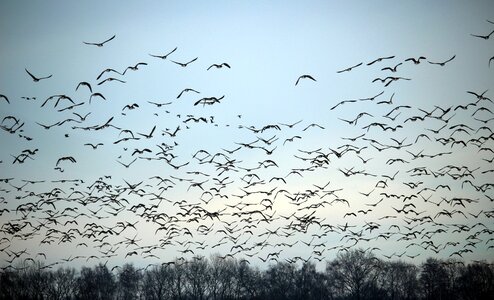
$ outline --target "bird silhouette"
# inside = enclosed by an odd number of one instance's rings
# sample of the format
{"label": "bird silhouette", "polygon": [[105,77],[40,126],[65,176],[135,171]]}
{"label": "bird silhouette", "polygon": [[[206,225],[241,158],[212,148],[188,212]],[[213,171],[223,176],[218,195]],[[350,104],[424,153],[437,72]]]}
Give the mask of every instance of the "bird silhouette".
{"label": "bird silhouette", "polygon": [[39,82],[40,80],[47,79],[52,77],[52,75],[47,76],[43,77],[37,77],[35,76],[26,69],[25,70],[33,80],[35,82]]}
{"label": "bird silhouette", "polygon": [[177,50],[177,47],[175,47],[175,48],[166,54],[164,55],[157,55],[149,54],[150,56],[159,58],[164,60],[168,58],[167,57],[173,53]]}
{"label": "bird silhouette", "polygon": [[103,47],[105,43],[106,43],[112,40],[117,36],[115,35],[113,35],[113,36],[104,41],[100,43],[86,42],[83,41],[84,44],[89,45],[93,45],[99,47]]}
{"label": "bird silhouette", "polygon": [[185,68],[186,67],[191,63],[197,60],[199,58],[197,57],[185,63],[183,63],[171,60],[171,62],[172,62],[180,66]]}
{"label": "bird silhouette", "polygon": [[295,86],[298,85],[299,81],[302,79],[309,79],[314,81],[318,81],[315,79],[310,75],[302,75],[298,77],[295,83]]}

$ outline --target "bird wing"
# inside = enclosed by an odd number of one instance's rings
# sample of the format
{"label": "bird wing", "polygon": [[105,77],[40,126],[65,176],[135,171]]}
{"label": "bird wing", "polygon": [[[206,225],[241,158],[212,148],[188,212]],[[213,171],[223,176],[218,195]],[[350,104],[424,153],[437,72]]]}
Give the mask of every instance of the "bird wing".
{"label": "bird wing", "polygon": [[174,49],[165,55],[165,57],[166,57],[171,54],[177,50],[177,47],[174,48]]}
{"label": "bird wing", "polygon": [[197,60],[199,58],[197,57],[195,58],[185,64],[189,64]]}
{"label": "bird wing", "polygon": [[108,39],[101,43],[102,44],[104,44],[112,40],[117,36],[115,35],[112,36],[112,37]]}
{"label": "bird wing", "polygon": [[33,80],[38,80],[38,78],[37,78],[32,74],[25,68],[25,71],[31,76]]}
{"label": "bird wing", "polygon": [[8,104],[9,103],[10,105],[9,99],[4,95],[0,95],[0,98],[2,98],[6,100]]}

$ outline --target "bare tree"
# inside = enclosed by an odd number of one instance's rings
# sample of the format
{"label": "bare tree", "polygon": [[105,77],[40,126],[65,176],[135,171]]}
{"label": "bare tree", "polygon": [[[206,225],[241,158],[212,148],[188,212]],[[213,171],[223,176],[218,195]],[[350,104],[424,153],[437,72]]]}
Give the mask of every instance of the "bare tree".
{"label": "bare tree", "polygon": [[492,263],[490,266],[486,263],[482,262],[477,262],[467,266],[463,273],[459,279],[459,293],[463,299],[467,300],[474,299],[492,299],[494,292],[494,272]]}
{"label": "bare tree", "polygon": [[423,293],[423,298],[427,300],[430,299],[435,299],[439,300],[443,299],[447,299],[448,275],[446,270],[443,264],[440,260],[429,258],[426,262],[422,264],[420,276],[420,282],[422,287]]}
{"label": "bare tree", "polygon": [[64,300],[73,299],[76,285],[75,269],[71,268],[61,268],[57,270],[49,273],[48,299],[56,300]]}
{"label": "bare tree", "polygon": [[208,278],[209,277],[208,270],[208,264],[207,260],[203,257],[194,257],[193,260],[186,264],[186,271],[187,287],[188,295],[193,299],[198,299],[200,300],[205,299],[206,295]]}
{"label": "bare tree", "polygon": [[371,298],[376,293],[377,285],[377,278],[380,273],[380,262],[372,253],[361,250],[352,250],[347,252],[341,252],[337,255],[336,259],[328,263],[326,267],[326,271],[332,283],[336,285],[339,291],[343,293],[341,296],[358,300]]}
{"label": "bare tree", "polygon": [[271,299],[292,299],[295,294],[295,271],[295,265],[290,263],[278,263],[275,265],[271,265],[268,269],[265,274],[265,279],[268,296]]}
{"label": "bare tree", "polygon": [[118,299],[129,300],[138,299],[140,292],[140,285],[142,274],[131,264],[124,264],[122,268],[118,271]]}
{"label": "bare tree", "polygon": [[391,300],[407,300],[418,299],[418,293],[417,293],[419,285],[418,278],[418,269],[415,265],[406,263],[402,261],[397,261],[395,262],[388,262],[384,263],[383,272],[380,278],[382,287],[386,292],[387,298]]}

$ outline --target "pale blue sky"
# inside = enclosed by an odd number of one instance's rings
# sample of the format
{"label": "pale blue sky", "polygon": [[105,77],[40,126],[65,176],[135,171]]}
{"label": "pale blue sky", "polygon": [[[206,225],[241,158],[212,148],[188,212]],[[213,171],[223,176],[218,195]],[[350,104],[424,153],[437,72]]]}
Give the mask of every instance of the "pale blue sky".
{"label": "pale blue sky", "polygon": [[[317,209],[317,216],[331,226],[354,224],[356,231],[365,228],[365,222],[379,222],[384,233],[391,224],[405,225],[407,215],[395,213],[390,207],[403,207],[403,201],[388,198],[368,215],[342,218],[345,213],[365,209],[382,198],[379,193],[414,194],[402,183],[421,180],[424,187],[434,188],[439,184],[451,184],[451,192],[443,189],[431,194],[431,201],[439,202],[443,198],[464,197],[478,200],[464,208],[443,203],[438,207],[419,198],[412,201],[417,210],[433,217],[441,210],[461,209],[468,217],[439,217],[436,221],[446,224],[474,224],[481,220],[487,227],[493,223],[484,213],[477,219],[467,214],[492,211],[493,205],[484,194],[448,176],[415,178],[407,170],[424,166],[436,171],[449,164],[479,168],[475,173],[475,184],[492,183],[492,173],[480,173],[493,167],[482,158],[489,159],[493,156],[473,145],[464,148],[421,140],[405,150],[431,154],[450,151],[454,154],[432,159],[419,159],[407,165],[385,163],[390,158],[412,159],[404,149],[379,152],[362,139],[351,144],[365,148],[360,156],[373,159],[364,165],[353,152],[339,159],[332,154],[327,168],[305,173],[303,179],[292,174],[286,178],[287,184],[268,182],[272,176],[285,177],[292,169],[311,166],[293,156],[308,157],[299,151],[322,148],[325,153],[349,142],[340,137],[353,137],[366,133],[366,137],[390,145],[393,138],[413,143],[418,135],[441,127],[445,122],[432,119],[415,123],[410,122],[395,132],[373,128],[367,132],[361,128],[373,121],[396,125],[414,115],[421,115],[420,108],[431,112],[435,105],[446,108],[476,100],[465,91],[493,90],[493,67],[488,68],[488,60],[494,54],[493,41],[476,38],[469,34],[487,34],[494,29],[492,1],[413,1],[397,3],[393,1],[225,1],[154,1],[123,3],[118,1],[46,2],[11,1],[0,3],[0,93],[9,97],[10,105],[0,100],[0,118],[11,115],[25,122],[23,135],[32,137],[32,142],[1,130],[0,178],[16,178],[9,183],[20,187],[24,180],[50,180],[80,178],[88,185],[103,175],[112,175],[111,185],[145,181],[147,192],[156,191],[150,176],[190,176],[185,172],[200,171],[211,175],[204,187],[214,187],[213,177],[218,175],[217,166],[202,164],[191,157],[200,149],[214,153],[262,138],[268,139],[275,135],[279,139],[265,149],[277,149],[269,156],[261,149],[242,149],[232,155],[240,167],[249,168],[266,159],[274,159],[279,166],[257,172],[266,184],[249,190],[287,189],[292,195],[331,181],[328,189],[343,189],[337,196],[350,200],[351,207],[340,204]],[[173,164],[191,163],[177,172],[163,161],[137,160],[128,170],[115,161],[131,162],[134,148],[150,148],[156,158],[157,143],[175,143]],[[26,190],[51,191],[55,184],[27,186],[20,192],[8,184],[0,183],[5,200],[0,207],[11,211],[0,216],[3,225],[21,216],[14,211],[21,204],[32,201],[37,197],[16,199],[12,195],[24,195]],[[81,114],[91,113],[83,124],[68,123],[45,130],[35,123],[52,124],[74,116],[71,111],[57,112],[53,101],[40,108],[47,97],[63,93],[84,104],[72,110]],[[234,182],[225,189],[228,199],[215,198],[203,207],[207,209],[220,210],[241,201],[232,195],[240,195],[245,184],[240,178],[248,172],[238,168],[217,178],[228,176]],[[377,255],[406,252],[420,260],[436,253],[419,248],[405,248],[410,241],[400,241],[396,234],[389,245],[382,240],[358,243],[362,247],[381,247]],[[96,131],[72,130],[73,125],[87,126],[104,124],[112,116],[112,125],[146,134],[156,125],[153,138],[113,145],[119,138],[119,131],[112,128]],[[154,234],[157,226],[127,211],[118,217],[97,221],[112,226],[123,218],[139,222],[139,236],[145,245],[155,244],[162,236]],[[164,197],[173,201],[199,202],[201,190],[179,182]],[[107,67],[121,71],[139,62],[148,64],[117,78],[127,83],[109,82],[98,86],[97,76]],[[283,250],[283,258],[311,256],[312,248],[299,243],[293,247],[271,247],[259,251],[262,258],[269,252]],[[443,245],[449,240],[462,242],[456,247],[447,248],[437,255],[446,257],[463,246],[466,234],[453,234],[450,226],[447,233],[433,236],[434,243]],[[336,252],[330,247],[352,245],[338,232],[313,242],[326,244],[325,258],[333,258]],[[476,129],[485,124],[472,119],[473,108],[448,113],[453,117],[447,127],[463,122]],[[289,215],[298,209],[285,197],[279,195],[273,208],[274,216]],[[464,253],[465,259],[493,259],[492,252],[485,243],[491,236],[482,234],[483,243],[472,253]],[[9,250],[29,248],[34,255],[41,239],[37,235],[25,242],[13,237]],[[297,233],[287,238],[270,238],[289,243],[300,240],[308,241],[322,230],[313,225],[307,233]],[[238,126],[259,128],[269,124],[294,123],[301,120],[301,124],[257,134]],[[359,194],[371,191],[383,175],[392,175],[400,171],[387,189],[376,190],[367,198]],[[12,165],[13,157],[24,149],[39,149],[34,160]],[[441,62],[454,55],[456,59],[442,67],[424,62],[418,65],[403,61],[407,58],[425,56],[430,61]],[[40,251],[52,250],[51,263],[67,256],[58,242],[40,247]],[[94,91],[102,93],[107,100],[95,99],[88,103],[90,93],[86,88],[74,89],[80,81],[89,81]],[[167,261],[179,255],[180,245],[175,244],[155,254]],[[347,178],[337,169],[352,168],[379,175],[375,178],[358,175]],[[183,123],[187,115],[214,117],[215,124]],[[395,75],[413,79],[394,82],[387,88],[372,79]],[[373,102],[348,103],[329,110],[341,100],[373,97],[383,91],[383,95]],[[398,105],[411,105],[394,121],[381,117]],[[84,256],[101,255],[94,249],[80,249],[75,241],[63,245]],[[205,107],[192,105],[202,97],[223,97],[221,103]],[[290,224],[282,218],[268,225],[260,224],[256,234]],[[229,253],[231,242],[214,249],[195,250],[197,254]],[[219,233],[191,239],[213,245],[225,236]],[[73,156],[78,163],[62,162],[63,173],[54,170],[57,159],[64,156]],[[153,203],[144,197],[126,195],[129,205]],[[374,115],[361,118],[356,126],[349,125],[337,118],[351,120],[364,111]],[[37,76],[54,75],[49,79],[34,83],[25,72],[25,67]],[[118,264],[133,247],[121,248],[111,263]],[[161,134],[164,129],[174,130],[178,126],[182,127],[175,139]],[[100,48],[82,42],[100,42],[114,35],[115,39]],[[227,62],[232,67],[205,71],[211,64]],[[470,136],[459,133],[453,137],[466,140],[486,135],[485,131]],[[186,62],[197,56],[197,60],[184,69],[168,60]],[[177,206],[162,202],[160,211],[177,212]],[[109,239],[115,243],[136,233],[129,229],[120,236]],[[302,74],[311,74],[318,82],[305,79],[295,86],[296,79]],[[121,114],[123,106],[137,102],[140,108]],[[148,55],[167,53],[178,47],[165,61]],[[58,209],[75,206],[83,212],[86,208],[69,202],[61,202]],[[201,94],[187,93],[175,99],[184,88],[197,89]],[[225,225],[208,220],[200,221],[219,230]],[[377,101],[388,100],[394,92],[393,105],[376,105]],[[83,144],[99,142],[105,144],[95,151]],[[380,70],[401,63],[396,74]],[[174,102],[159,109],[146,102]],[[374,59],[386,56],[395,58],[366,66]],[[361,62],[362,66],[340,74],[336,72]],[[449,137],[453,130],[447,128],[435,137]],[[321,124],[325,129],[303,129],[313,123]],[[483,110],[476,117],[487,120],[491,114]],[[40,211],[28,216],[35,220],[46,216]],[[248,242],[251,246],[264,239],[253,236]],[[134,257],[136,262],[145,264],[156,261]],[[397,219],[378,220],[387,214],[395,214]],[[179,224],[194,231],[199,224]],[[68,195],[74,186],[60,184]],[[303,138],[283,144],[285,140],[296,135]],[[246,202],[258,203],[262,198],[252,196]],[[365,231],[364,237],[373,238],[377,233]],[[90,218],[80,217],[80,224],[92,222]],[[240,218],[229,215],[223,218],[229,222]],[[435,228],[421,224],[424,233]],[[493,109],[492,103],[482,102],[483,107]],[[482,147],[493,148],[492,139]],[[20,97],[38,97],[34,102]],[[418,243],[427,239],[422,236],[413,241]],[[319,199],[310,199],[309,204],[318,203]],[[492,129],[492,120],[484,126]],[[484,193],[492,198],[492,189]]]}

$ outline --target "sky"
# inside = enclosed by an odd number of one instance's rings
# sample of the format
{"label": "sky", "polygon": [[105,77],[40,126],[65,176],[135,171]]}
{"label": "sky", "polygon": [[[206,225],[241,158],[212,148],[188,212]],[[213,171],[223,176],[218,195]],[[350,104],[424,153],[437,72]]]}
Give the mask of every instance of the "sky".
{"label": "sky", "polygon": [[[494,65],[489,67],[494,36],[484,39],[472,35],[487,35],[494,30],[492,1],[417,1],[402,3],[391,1],[213,1],[154,1],[121,3],[117,1],[47,2],[10,1],[0,3],[0,93],[9,100],[0,99],[0,142],[0,265],[20,263],[28,258],[75,266],[106,262],[114,266],[130,260],[141,266],[195,255],[230,254],[263,267],[276,252],[278,261],[326,260],[334,258],[338,252],[353,248],[373,249],[376,256],[420,262],[431,256],[469,260],[492,260],[493,175],[492,100],[479,100],[467,90],[492,99]],[[193,104],[209,96],[222,99],[211,105]],[[137,63],[144,63],[122,75],[103,71],[111,68],[121,73]],[[73,103],[53,95],[66,95],[78,106],[61,111]],[[401,77],[387,85],[376,78]],[[52,76],[35,83],[25,69],[37,77]],[[119,227],[120,222],[136,223],[135,227]],[[419,64],[404,60],[424,56]],[[81,81],[91,84],[92,93],[85,85],[75,89]],[[101,47],[85,43],[100,43],[116,35]],[[184,68],[172,61],[183,63],[196,59]],[[37,149],[26,158],[22,151]],[[165,59],[152,57],[173,52]],[[396,72],[381,69],[396,66]],[[230,67],[213,67],[226,62]],[[104,99],[90,94],[100,92]],[[466,110],[457,107],[471,103]],[[218,218],[207,215],[217,211]],[[55,125],[45,130],[41,125]]]}

